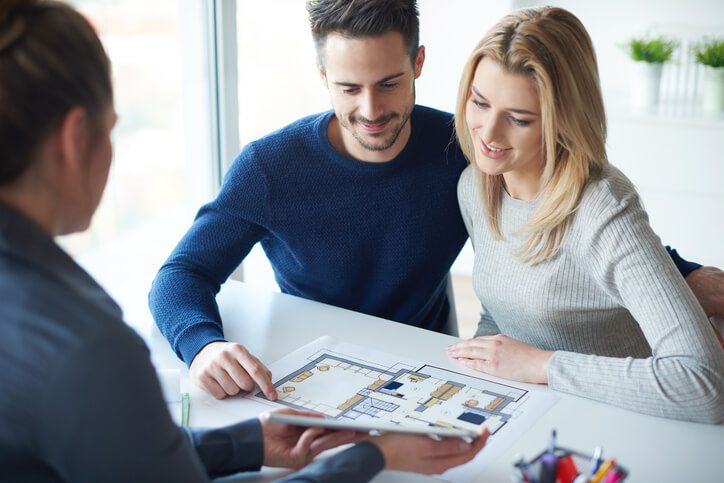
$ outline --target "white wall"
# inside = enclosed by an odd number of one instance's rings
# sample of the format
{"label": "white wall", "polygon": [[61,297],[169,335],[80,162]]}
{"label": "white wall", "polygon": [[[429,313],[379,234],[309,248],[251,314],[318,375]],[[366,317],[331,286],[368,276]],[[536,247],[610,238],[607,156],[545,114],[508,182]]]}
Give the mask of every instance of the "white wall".
{"label": "white wall", "polygon": [[420,43],[426,47],[426,58],[422,74],[416,83],[418,103],[451,112],[454,110],[459,79],[463,65],[477,43],[494,23],[511,9],[511,1],[477,0],[419,0],[420,20]]}
{"label": "white wall", "polygon": [[625,52],[620,46],[632,37],[653,33],[674,34],[679,31],[688,31],[694,27],[700,33],[717,32],[724,36],[724,2],[720,0],[689,0],[685,2],[661,0],[609,0],[605,2],[589,0],[562,0],[546,2],[531,0],[513,0],[514,8],[537,5],[551,5],[566,8],[577,16],[587,29],[593,41],[598,57],[603,90],[607,97],[618,95],[625,96],[628,92],[630,68],[631,64]]}
{"label": "white wall", "polygon": [[682,256],[706,264],[724,268],[724,121],[714,122],[686,120],[670,120],[653,118],[617,117],[610,122],[608,149],[610,160],[627,174],[637,186],[650,217],[651,225],[665,243],[676,247]]}

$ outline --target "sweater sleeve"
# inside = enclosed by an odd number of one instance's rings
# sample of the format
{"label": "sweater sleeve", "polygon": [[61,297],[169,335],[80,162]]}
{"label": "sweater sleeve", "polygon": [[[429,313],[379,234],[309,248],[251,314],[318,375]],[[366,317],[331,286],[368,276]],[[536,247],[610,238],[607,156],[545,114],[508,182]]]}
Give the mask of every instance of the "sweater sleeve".
{"label": "sweater sleeve", "polygon": [[266,236],[269,214],[266,178],[255,159],[253,143],[244,149],[227,173],[217,198],[200,209],[191,227],[178,244],[161,268],[153,282],[149,296],[149,305],[156,324],[179,358],[189,365],[198,352],[211,341],[224,340],[222,323],[215,298],[221,286],[244,259],[254,245]]}
{"label": "sweater sleeve", "polygon": [[724,370],[724,354],[702,309],[656,235],[649,226],[648,219],[632,186],[624,182],[625,192],[621,197],[602,196],[594,197],[578,216],[587,216],[588,231],[581,244],[581,256],[593,277],[614,301],[627,309],[639,325],[652,351],[651,357],[639,359],[606,357],[559,351],[555,352],[549,363],[549,385],[553,389],[583,396],[653,415],[702,422],[719,423],[724,420],[724,397],[722,385]]}
{"label": "sweater sleeve", "polygon": [[486,336],[491,336],[496,335],[501,333],[501,331],[494,319],[490,314],[483,309],[481,312],[481,317],[478,323],[476,331],[473,337]]}

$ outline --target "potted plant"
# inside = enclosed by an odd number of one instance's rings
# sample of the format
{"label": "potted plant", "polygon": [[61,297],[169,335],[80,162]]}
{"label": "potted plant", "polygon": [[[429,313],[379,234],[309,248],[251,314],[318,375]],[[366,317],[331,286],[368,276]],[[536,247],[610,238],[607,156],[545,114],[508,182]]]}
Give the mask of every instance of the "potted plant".
{"label": "potted plant", "polygon": [[634,75],[632,79],[631,101],[633,108],[637,111],[645,112],[654,110],[658,104],[660,83],[663,64],[671,59],[674,51],[678,45],[678,41],[662,36],[657,37],[640,37],[631,39],[625,47],[634,63]]}
{"label": "potted plant", "polygon": [[697,62],[704,66],[704,72],[702,98],[703,109],[705,112],[716,113],[724,111],[724,39],[710,39],[693,46],[693,53]]}

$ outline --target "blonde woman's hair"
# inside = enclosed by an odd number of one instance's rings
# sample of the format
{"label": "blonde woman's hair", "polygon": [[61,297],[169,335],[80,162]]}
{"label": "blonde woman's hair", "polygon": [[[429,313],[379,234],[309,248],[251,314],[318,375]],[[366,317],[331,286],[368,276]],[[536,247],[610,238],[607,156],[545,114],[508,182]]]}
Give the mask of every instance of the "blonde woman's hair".
{"label": "blonde woman's hair", "polygon": [[538,197],[542,203],[521,232],[529,235],[517,255],[522,262],[532,265],[554,257],[558,252],[574,211],[588,180],[597,177],[608,163],[605,150],[606,124],[595,53],[590,37],[581,23],[573,14],[561,8],[538,7],[514,11],[500,20],[477,45],[465,65],[459,87],[455,116],[456,135],[466,157],[476,169],[477,177],[483,188],[483,200],[489,225],[495,238],[502,239],[499,222],[502,182],[502,175],[487,175],[478,169],[474,160],[474,148],[465,116],[475,71],[481,59],[487,57],[498,62],[510,73],[528,77],[535,87],[541,103],[543,170]]}

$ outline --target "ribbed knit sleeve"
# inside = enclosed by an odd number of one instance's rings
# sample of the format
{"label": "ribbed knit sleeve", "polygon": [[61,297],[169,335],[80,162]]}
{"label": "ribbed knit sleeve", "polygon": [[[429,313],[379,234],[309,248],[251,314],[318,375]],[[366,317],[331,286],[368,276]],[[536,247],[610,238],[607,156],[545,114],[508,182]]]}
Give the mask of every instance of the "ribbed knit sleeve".
{"label": "ribbed knit sleeve", "polygon": [[[579,228],[586,220],[587,229],[581,234],[580,259],[587,262],[588,271],[615,303],[625,307],[636,321],[651,349],[651,356],[644,358],[613,358],[559,351],[555,353],[549,364],[549,383],[551,388],[584,396],[654,415],[696,421],[715,423],[724,422],[724,397],[722,383],[724,371],[724,354],[718,345],[710,325],[700,305],[648,223],[648,218],[632,185],[624,178],[614,175],[589,192],[577,215]],[[622,334],[598,334],[614,343]],[[582,291],[579,296],[584,299],[590,295]]]}

